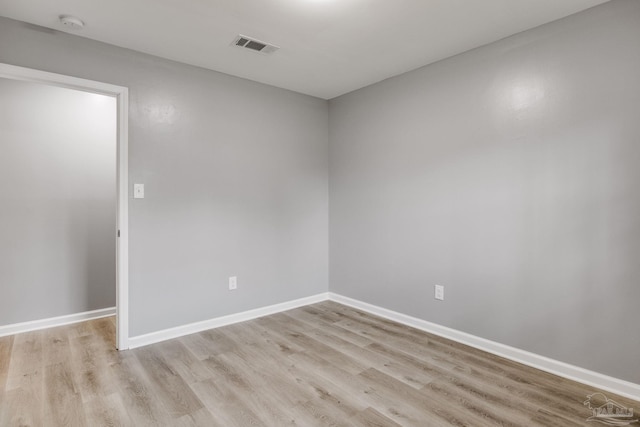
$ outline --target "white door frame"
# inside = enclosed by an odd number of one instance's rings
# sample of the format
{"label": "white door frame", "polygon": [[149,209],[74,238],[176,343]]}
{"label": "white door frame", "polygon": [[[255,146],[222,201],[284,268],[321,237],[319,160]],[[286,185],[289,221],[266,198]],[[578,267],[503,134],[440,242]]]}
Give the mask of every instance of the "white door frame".
{"label": "white door frame", "polygon": [[45,84],[115,97],[117,102],[117,171],[116,175],[117,185],[117,232],[120,238],[116,237],[117,258],[116,293],[116,347],[121,351],[129,348],[129,336],[128,319],[129,315],[128,302],[129,295],[128,290],[128,88],[95,81],[0,63],[0,77],[18,80]]}

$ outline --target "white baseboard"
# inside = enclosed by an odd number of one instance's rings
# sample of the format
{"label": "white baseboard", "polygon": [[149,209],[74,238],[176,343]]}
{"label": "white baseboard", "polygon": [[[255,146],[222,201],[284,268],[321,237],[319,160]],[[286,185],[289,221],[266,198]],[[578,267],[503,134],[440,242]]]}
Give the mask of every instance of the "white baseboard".
{"label": "white baseboard", "polygon": [[136,348],[195,333],[257,318],[324,301],[329,300],[348,306],[467,345],[510,360],[578,382],[636,400],[640,401],[640,385],[585,369],[510,346],[502,344],[430,322],[367,303],[334,293],[329,292],[256,309],[189,324],[129,338],[129,348]]}
{"label": "white baseboard", "polygon": [[640,402],[640,385],[585,369],[536,354],[489,340],[387,309],[330,292],[329,299],[338,303],[348,306],[436,335],[491,353],[522,364],[529,366],[578,382],[617,394]]}
{"label": "white baseboard", "polygon": [[328,300],[328,293],[322,293],[316,295],[259,308],[198,322],[163,330],[129,338],[129,348],[131,349],[148,345],[175,338],[200,332],[206,330],[246,321],[261,317]]}
{"label": "white baseboard", "polygon": [[90,320],[116,315],[116,307],[111,307],[109,308],[101,309],[73,314],[38,320],[0,326],[0,337],[10,335],[38,330]]}

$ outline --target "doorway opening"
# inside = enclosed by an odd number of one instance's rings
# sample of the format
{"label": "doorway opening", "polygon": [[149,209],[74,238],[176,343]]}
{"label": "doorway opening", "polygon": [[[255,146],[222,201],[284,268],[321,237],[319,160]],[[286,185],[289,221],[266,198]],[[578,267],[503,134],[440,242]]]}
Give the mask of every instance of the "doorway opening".
{"label": "doorway opening", "polygon": [[[115,242],[115,274],[116,290],[115,294],[116,318],[116,347],[120,350],[128,349],[128,182],[128,89],[124,87],[37,70],[0,63],[0,78],[26,83],[36,83],[49,88],[51,93],[55,93],[55,89],[64,88],[82,92],[86,98],[89,94],[100,95],[92,98],[97,102],[106,102],[112,106],[115,100],[116,111],[115,148],[115,227],[107,238],[113,238]],[[36,154],[41,166],[47,166],[47,156],[56,156],[64,164],[64,153],[56,153],[55,147],[48,152],[40,147]],[[68,227],[72,230],[80,225],[89,231],[84,234],[73,234],[84,239],[91,235],[91,224],[73,221],[73,216],[70,216]],[[46,179],[47,173],[46,168],[32,165],[33,173],[23,173],[23,177],[37,176],[39,172]],[[92,125],[99,131],[99,125],[83,122],[83,117],[78,113],[78,128],[90,129]],[[69,193],[78,185],[91,190],[92,183],[73,183],[73,179],[67,179],[66,183],[72,182],[68,189]],[[21,150],[30,148],[20,146],[19,141],[20,135],[13,133],[18,142],[8,149]],[[30,206],[32,212],[38,212],[38,218],[47,220],[48,216],[38,211],[38,206]],[[100,277],[100,271],[94,272],[83,271],[79,274],[92,274],[96,277]],[[50,188],[59,191],[64,189],[55,188],[55,181],[52,176]],[[87,256],[101,257],[99,251],[94,251]],[[93,209],[84,202],[81,207],[86,210]],[[29,237],[16,233],[16,240]],[[33,111],[33,114],[48,114],[47,111]],[[57,141],[65,142],[64,136],[58,135]],[[47,236],[55,243],[56,236],[54,231],[52,236]],[[97,160],[100,156],[99,149],[93,155]],[[100,212],[100,208],[96,203],[94,212]],[[105,191],[113,195],[113,187]],[[73,207],[66,206],[67,211],[74,211]],[[71,194],[66,199],[73,199],[75,195]],[[53,113],[51,120],[57,120]],[[20,165],[16,165],[16,171],[19,170]],[[43,140],[48,140],[45,134]],[[50,261],[55,265],[55,260]]]}

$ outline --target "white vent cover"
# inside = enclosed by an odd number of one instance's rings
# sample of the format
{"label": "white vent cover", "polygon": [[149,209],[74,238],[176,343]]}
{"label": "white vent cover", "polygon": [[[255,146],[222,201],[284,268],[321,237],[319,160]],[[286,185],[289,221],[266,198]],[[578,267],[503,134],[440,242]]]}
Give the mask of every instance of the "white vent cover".
{"label": "white vent cover", "polygon": [[240,48],[247,49],[265,54],[269,54],[273,53],[279,49],[279,47],[244,35],[238,35],[233,41],[230,45]]}

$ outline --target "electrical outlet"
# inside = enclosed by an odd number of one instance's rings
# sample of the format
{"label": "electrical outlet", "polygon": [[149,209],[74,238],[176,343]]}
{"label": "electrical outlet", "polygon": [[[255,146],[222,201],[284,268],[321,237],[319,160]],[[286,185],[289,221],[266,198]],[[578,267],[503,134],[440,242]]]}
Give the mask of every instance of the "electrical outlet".
{"label": "electrical outlet", "polygon": [[434,294],[435,299],[440,300],[444,300],[444,286],[439,285],[435,285],[435,296]]}
{"label": "electrical outlet", "polygon": [[237,277],[235,276],[231,276],[233,277],[229,277],[229,290],[233,290],[237,289]]}

